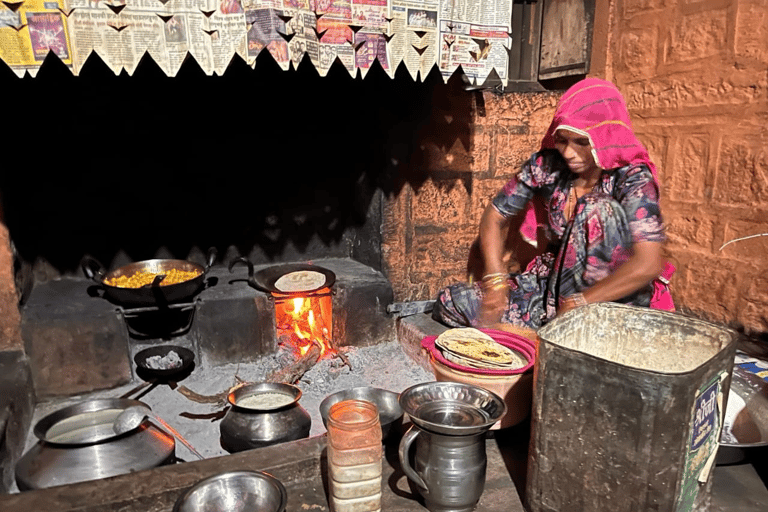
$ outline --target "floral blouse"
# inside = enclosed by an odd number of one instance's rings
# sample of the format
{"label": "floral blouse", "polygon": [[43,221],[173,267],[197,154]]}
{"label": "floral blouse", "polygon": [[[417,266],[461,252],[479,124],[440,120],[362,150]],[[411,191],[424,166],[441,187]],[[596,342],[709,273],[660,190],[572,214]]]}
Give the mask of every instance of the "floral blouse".
{"label": "floral blouse", "polygon": [[[534,154],[522,167],[521,171],[509,181],[495,197],[492,202],[498,212],[507,218],[524,210],[530,199],[536,194],[543,197],[547,213],[547,227],[548,237],[551,242],[559,242],[564,234],[567,224],[565,209],[575,175],[571,173],[565,161],[557,150],[545,149]],[[659,192],[657,183],[648,167],[642,163],[603,171],[600,181],[595,186],[594,190],[610,195],[625,208],[634,242],[664,242],[666,238],[659,203]]]}

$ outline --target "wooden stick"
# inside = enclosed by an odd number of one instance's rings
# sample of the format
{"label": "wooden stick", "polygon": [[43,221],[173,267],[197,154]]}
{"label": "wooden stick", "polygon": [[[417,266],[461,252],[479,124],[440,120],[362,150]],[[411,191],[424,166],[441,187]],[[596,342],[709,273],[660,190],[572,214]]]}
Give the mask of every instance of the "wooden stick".
{"label": "wooden stick", "polygon": [[322,349],[318,342],[313,340],[312,344],[304,355],[299,358],[292,364],[274,372],[267,376],[266,381],[271,382],[295,384],[310,369],[318,362]]}

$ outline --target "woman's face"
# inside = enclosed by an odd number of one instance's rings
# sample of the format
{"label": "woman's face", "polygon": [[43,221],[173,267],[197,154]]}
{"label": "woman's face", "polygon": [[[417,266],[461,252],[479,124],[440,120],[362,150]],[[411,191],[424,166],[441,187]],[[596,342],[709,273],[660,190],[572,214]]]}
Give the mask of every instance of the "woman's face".
{"label": "woman's face", "polygon": [[554,135],[554,141],[556,149],[560,152],[572,172],[580,175],[593,173],[599,170],[592,154],[589,138],[580,134],[564,129],[558,129]]}

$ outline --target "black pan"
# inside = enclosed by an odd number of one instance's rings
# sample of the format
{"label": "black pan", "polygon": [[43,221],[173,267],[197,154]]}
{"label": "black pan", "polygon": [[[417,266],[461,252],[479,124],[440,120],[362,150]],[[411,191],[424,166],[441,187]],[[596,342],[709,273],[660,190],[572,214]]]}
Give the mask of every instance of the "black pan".
{"label": "black pan", "polygon": [[[135,354],[134,361],[137,366],[137,373],[143,378],[162,380],[167,380],[171,377],[179,376],[190,370],[191,366],[194,362],[194,353],[190,350],[184,347],[172,345],[160,345],[146,348]],[[156,369],[149,366],[147,359],[154,356],[166,357],[171,351],[175,351],[179,356],[181,360],[181,364],[173,368],[165,369]]]}
{"label": "black pan", "polygon": [[336,277],[334,272],[328,269],[313,264],[303,263],[293,263],[270,266],[255,272],[253,264],[248,259],[240,257],[230,262],[229,269],[231,273],[235,264],[240,263],[246,264],[248,268],[248,281],[251,286],[262,291],[279,294],[290,294],[276,288],[275,284],[279,278],[292,272],[303,271],[312,271],[320,273],[325,276],[325,280],[322,285],[310,290],[305,290],[294,293],[304,295],[323,288],[330,287],[334,284]]}
{"label": "black pan", "polygon": [[[216,258],[217,250],[212,247],[208,253],[206,267],[190,261],[173,259],[155,259],[135,262],[105,273],[103,266],[93,258],[87,258],[83,261],[82,266],[85,276],[97,282],[103,289],[106,297],[121,305],[135,307],[161,306],[174,303],[188,301],[203,287],[206,275]],[[179,283],[162,286],[159,282],[139,288],[123,288],[109,285],[104,282],[113,278],[132,275],[136,272],[149,272],[161,274],[174,269],[189,271],[196,271],[200,274],[192,279]]]}

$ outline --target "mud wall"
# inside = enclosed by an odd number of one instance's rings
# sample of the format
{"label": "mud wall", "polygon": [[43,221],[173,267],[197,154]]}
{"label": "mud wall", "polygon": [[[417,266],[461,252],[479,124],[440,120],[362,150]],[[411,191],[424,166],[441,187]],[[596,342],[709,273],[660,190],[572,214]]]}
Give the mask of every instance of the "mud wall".
{"label": "mud wall", "polygon": [[[664,212],[668,226],[668,258],[679,268],[672,282],[673,297],[681,310],[706,319],[762,333],[768,329],[768,278],[765,274],[768,237],[759,236],[722,245],[736,239],[768,232],[768,70],[768,3],[764,0],[710,0],[699,2],[680,0],[598,0],[590,75],[613,80],[625,94],[636,130],[659,168]],[[399,195],[390,198],[384,221],[384,258],[399,301],[431,298],[445,283],[467,279],[476,268],[475,242],[480,214],[495,193],[538,144],[549,122],[560,93],[471,93],[449,88],[436,90],[430,123],[425,127],[418,159],[427,178],[417,188],[405,186]],[[469,129],[457,122],[451,104],[468,104]],[[510,249],[527,247],[511,242]]]}

